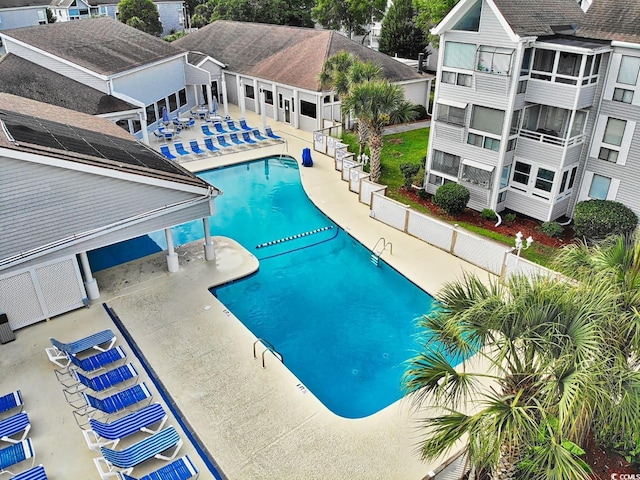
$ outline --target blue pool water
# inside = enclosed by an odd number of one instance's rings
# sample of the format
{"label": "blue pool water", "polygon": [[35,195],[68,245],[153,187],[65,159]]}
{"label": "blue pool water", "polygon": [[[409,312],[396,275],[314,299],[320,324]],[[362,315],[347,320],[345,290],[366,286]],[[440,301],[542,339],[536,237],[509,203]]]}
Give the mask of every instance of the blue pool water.
{"label": "blue pool water", "polygon": [[[259,272],[249,277],[211,290],[256,336],[269,341],[284,358],[284,362],[306,388],[336,414],[348,418],[358,418],[371,415],[402,397],[400,381],[406,362],[420,348],[415,339],[415,319],[433,309],[433,298],[382,261],[376,266],[370,262],[371,252],[342,230],[312,204],[302,189],[297,162],[291,159],[270,158],[200,173],[200,177],[223,190],[224,194],[216,200],[216,215],[210,218],[212,234],[227,236],[237,240],[260,260]],[[198,221],[176,227],[172,235],[177,245],[203,238],[202,222]],[[164,249],[164,232],[156,232],[143,241],[137,238],[135,248]],[[93,269],[101,254],[95,251],[91,258]],[[278,361],[272,357],[266,357],[266,364]],[[118,254],[107,253],[112,262]]]}

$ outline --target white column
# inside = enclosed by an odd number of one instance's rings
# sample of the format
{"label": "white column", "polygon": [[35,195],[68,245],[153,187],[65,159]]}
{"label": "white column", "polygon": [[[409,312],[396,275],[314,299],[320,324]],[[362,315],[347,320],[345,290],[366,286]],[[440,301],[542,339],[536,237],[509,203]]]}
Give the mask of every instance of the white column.
{"label": "white column", "polygon": [[262,130],[265,131],[267,126],[266,121],[266,114],[265,95],[264,88],[260,86],[259,92],[259,96],[258,98],[260,103],[260,107],[262,126]]}
{"label": "white column", "polygon": [[212,239],[210,232],[210,226],[209,217],[203,218],[203,222],[205,237],[205,242],[204,246],[205,254],[205,260],[210,261],[215,260],[216,256],[215,255],[215,246]]}
{"label": "white column", "polygon": [[142,136],[143,136],[142,140],[145,144],[149,145],[149,137],[148,126],[146,116],[146,112],[142,111],[138,113],[141,126]]}
{"label": "white column", "polygon": [[221,72],[221,90],[223,93],[223,103],[224,113],[225,117],[228,116],[228,99],[227,101],[228,95],[224,72]]}
{"label": "white column", "polygon": [[275,122],[277,122],[279,117],[279,101],[277,85],[274,82],[272,92],[273,90],[273,101],[274,99],[273,108],[273,118]]}
{"label": "white column", "polygon": [[244,84],[244,80],[238,75],[236,78],[237,89],[238,95],[238,103],[240,107],[241,111],[240,118],[246,118],[246,113],[245,100],[243,84]]}
{"label": "white column", "polygon": [[212,100],[212,94],[211,83],[210,80],[206,87],[208,102],[208,110],[210,113],[213,107]]}
{"label": "white column", "polygon": [[179,271],[179,266],[178,255],[175,253],[171,230],[170,228],[165,229],[165,234],[167,245],[167,259],[168,271],[172,273]]}
{"label": "white column", "polygon": [[89,299],[95,300],[100,298],[100,294],[98,286],[95,278],[93,278],[92,273],[89,262],[86,252],[81,252],[80,255],[81,264],[85,279],[84,283]]}

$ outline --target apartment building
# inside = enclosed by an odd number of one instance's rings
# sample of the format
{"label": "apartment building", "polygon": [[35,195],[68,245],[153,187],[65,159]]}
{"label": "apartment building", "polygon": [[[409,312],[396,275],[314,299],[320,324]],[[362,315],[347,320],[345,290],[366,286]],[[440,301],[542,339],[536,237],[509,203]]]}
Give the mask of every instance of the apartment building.
{"label": "apartment building", "polygon": [[489,208],[499,212],[505,209],[544,221],[571,218],[576,202],[589,199],[608,199],[622,202],[640,215],[640,132],[637,127],[640,116],[640,4],[633,5],[617,0],[598,0],[582,5],[573,0],[540,0],[533,2],[510,0],[461,0],[432,32],[440,37],[434,116],[430,136],[425,182],[426,190],[433,194],[442,183],[459,182],[471,192],[469,207],[478,210]]}

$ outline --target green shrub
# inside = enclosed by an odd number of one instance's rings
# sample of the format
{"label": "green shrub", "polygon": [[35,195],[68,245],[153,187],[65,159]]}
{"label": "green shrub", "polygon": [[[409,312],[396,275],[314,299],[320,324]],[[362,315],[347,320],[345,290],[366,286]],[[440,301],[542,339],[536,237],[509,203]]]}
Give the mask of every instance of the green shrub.
{"label": "green shrub", "polygon": [[425,200],[428,198],[429,194],[428,194],[426,189],[422,188],[423,189],[418,190],[417,194],[420,199]]}
{"label": "green shrub", "polygon": [[574,213],[574,226],[575,234],[580,237],[584,237],[589,240],[598,241],[612,235],[625,235],[633,231],[638,224],[638,219],[637,215],[622,203],[608,200],[588,200],[588,201],[577,202]]}
{"label": "green shrub", "polygon": [[558,238],[562,237],[564,233],[564,227],[559,223],[555,221],[549,221],[543,223],[540,227],[540,231],[547,235],[551,237]]}
{"label": "green shrub", "polygon": [[420,165],[409,163],[404,163],[399,165],[399,168],[404,178],[404,185],[407,189],[411,188],[414,178],[420,169]]}
{"label": "green shrub", "polygon": [[460,214],[463,212],[470,198],[470,193],[467,188],[459,184],[453,182],[449,182],[439,187],[436,192],[433,198],[434,203],[452,216]]}
{"label": "green shrub", "polygon": [[490,220],[497,220],[497,216],[495,211],[491,209],[487,208],[486,208],[482,210],[481,215],[483,219]]}
{"label": "green shrub", "polygon": [[423,105],[419,105],[417,104],[415,105],[414,105],[413,109],[416,113],[414,120],[423,120],[429,117],[428,113],[426,109]]}
{"label": "green shrub", "polygon": [[508,213],[504,215],[504,219],[505,221],[510,223],[515,221],[516,219],[516,214],[514,213]]}

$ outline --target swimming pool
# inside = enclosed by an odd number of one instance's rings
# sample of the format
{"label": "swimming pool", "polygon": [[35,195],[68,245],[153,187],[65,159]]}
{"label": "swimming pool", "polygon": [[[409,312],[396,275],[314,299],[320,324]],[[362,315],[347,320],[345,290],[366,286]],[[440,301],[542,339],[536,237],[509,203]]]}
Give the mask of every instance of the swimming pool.
{"label": "swimming pool", "polygon": [[[370,262],[371,252],[341,229],[312,204],[302,188],[296,160],[276,157],[204,172],[197,175],[225,191],[223,195],[216,199],[217,214],[210,218],[211,234],[229,236],[239,242],[261,261],[258,272],[247,278],[212,289],[212,293],[257,337],[265,339],[284,357],[284,362],[304,386],[335,414],[349,418],[359,418],[371,415],[402,397],[400,379],[405,368],[405,363],[419,347],[415,339],[415,319],[433,308],[433,298],[382,261],[376,266]],[[176,245],[203,238],[202,221],[181,225],[172,231]],[[164,248],[164,232],[155,232],[146,240],[137,239],[137,246]]]}

